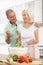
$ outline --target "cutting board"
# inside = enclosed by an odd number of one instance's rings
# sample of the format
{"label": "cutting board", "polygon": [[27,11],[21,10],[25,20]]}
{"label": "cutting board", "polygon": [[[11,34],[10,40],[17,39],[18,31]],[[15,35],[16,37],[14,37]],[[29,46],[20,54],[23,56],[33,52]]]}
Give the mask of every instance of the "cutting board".
{"label": "cutting board", "polygon": [[35,60],[37,61],[33,60],[35,61],[28,63],[23,62],[23,63],[14,62],[12,63],[4,62],[6,63],[3,62],[2,64],[0,61],[0,65],[43,65],[42,61],[37,60],[39,61]]}

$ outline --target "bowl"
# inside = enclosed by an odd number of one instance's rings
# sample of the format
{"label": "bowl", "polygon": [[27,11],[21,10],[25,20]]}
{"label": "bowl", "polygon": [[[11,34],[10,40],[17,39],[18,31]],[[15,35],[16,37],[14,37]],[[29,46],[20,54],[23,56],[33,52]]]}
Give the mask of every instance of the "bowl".
{"label": "bowl", "polygon": [[17,54],[18,56],[22,55],[26,56],[27,54],[28,48],[26,47],[9,47],[9,54],[12,55]]}

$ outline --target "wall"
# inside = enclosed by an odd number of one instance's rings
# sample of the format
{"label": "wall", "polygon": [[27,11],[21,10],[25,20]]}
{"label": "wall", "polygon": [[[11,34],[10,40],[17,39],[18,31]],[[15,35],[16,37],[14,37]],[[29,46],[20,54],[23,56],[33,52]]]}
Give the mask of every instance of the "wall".
{"label": "wall", "polygon": [[28,12],[33,23],[34,19],[34,4],[35,6],[34,1],[31,2],[29,4],[29,2],[25,4],[25,8]]}
{"label": "wall", "polygon": [[43,21],[43,0],[42,1],[42,23]]}
{"label": "wall", "polygon": [[35,3],[34,10],[34,21],[40,23],[42,23],[42,0],[35,0],[34,3]]}

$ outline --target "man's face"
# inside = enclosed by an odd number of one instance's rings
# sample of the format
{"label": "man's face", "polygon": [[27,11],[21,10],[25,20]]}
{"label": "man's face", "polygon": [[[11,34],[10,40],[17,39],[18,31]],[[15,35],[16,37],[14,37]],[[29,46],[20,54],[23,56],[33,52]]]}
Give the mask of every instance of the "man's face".
{"label": "man's face", "polygon": [[15,23],[16,21],[16,16],[14,12],[10,12],[10,14],[9,12],[7,18],[8,18],[10,22],[11,20],[11,23]]}

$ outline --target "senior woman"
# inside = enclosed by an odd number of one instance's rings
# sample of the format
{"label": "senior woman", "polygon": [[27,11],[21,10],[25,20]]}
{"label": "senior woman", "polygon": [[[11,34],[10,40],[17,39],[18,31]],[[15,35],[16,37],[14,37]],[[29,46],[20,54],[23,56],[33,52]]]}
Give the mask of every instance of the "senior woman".
{"label": "senior woman", "polygon": [[18,26],[17,30],[18,32],[19,40],[20,40],[23,47],[26,47],[24,46],[28,47],[29,52],[28,50],[28,56],[32,57],[33,59],[34,57],[34,53],[33,55],[34,51],[33,51],[35,44],[37,44],[39,42],[38,33],[38,28],[33,24],[35,23],[31,24],[30,17],[27,11],[25,10],[23,10],[22,15],[23,19],[23,23],[19,25]]}

